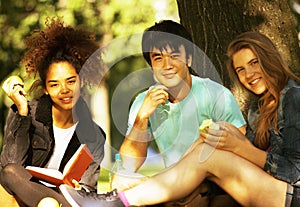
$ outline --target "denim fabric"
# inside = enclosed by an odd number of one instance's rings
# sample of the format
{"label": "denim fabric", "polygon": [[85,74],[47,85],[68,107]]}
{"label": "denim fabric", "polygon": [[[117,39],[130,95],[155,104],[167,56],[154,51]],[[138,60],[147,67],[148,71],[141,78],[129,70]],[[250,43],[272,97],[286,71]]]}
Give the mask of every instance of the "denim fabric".
{"label": "denim fabric", "polygon": [[[295,184],[300,178],[300,87],[294,80],[289,80],[288,84],[286,85],[281,94],[279,106],[277,111],[278,115],[278,130],[270,129],[270,147],[267,152],[267,157],[265,165],[263,170],[270,172],[270,174],[276,178],[292,184]],[[257,115],[253,110],[249,110],[249,116],[248,120],[249,126],[247,132],[247,137],[253,142],[255,135],[254,130],[255,132],[255,126],[252,124]]]}

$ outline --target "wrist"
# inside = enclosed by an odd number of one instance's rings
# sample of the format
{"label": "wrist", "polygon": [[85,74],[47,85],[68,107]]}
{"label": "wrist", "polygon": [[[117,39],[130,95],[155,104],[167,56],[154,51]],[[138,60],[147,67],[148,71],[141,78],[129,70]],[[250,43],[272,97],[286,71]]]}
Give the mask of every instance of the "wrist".
{"label": "wrist", "polygon": [[143,130],[147,129],[148,125],[148,123],[149,117],[147,113],[143,114],[138,114],[134,123],[134,128],[141,129],[139,130],[143,129]]}
{"label": "wrist", "polygon": [[137,120],[144,121],[142,120],[147,121],[148,121],[148,120],[150,116],[151,115],[147,112],[139,112],[137,115]]}
{"label": "wrist", "polygon": [[19,107],[18,110],[19,115],[23,116],[27,116],[28,114],[28,107],[26,104],[26,107]]}
{"label": "wrist", "polygon": [[234,147],[232,152],[235,154],[242,156],[241,155],[241,153],[245,152],[244,151],[244,144],[246,143],[242,142],[242,144],[238,139],[238,143],[237,141],[235,146],[236,147]]}

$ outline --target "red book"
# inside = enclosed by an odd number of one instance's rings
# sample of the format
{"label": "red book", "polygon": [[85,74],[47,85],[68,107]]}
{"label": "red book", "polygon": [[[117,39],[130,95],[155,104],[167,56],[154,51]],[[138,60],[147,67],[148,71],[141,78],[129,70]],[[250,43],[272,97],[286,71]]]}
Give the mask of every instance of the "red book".
{"label": "red book", "polygon": [[44,168],[33,166],[27,166],[26,168],[31,174],[33,176],[41,180],[54,185],[58,186],[62,184],[67,184],[73,187],[75,187],[72,181],[73,179],[77,181],[78,182],[79,181],[93,159],[93,156],[86,145],[87,144],[81,144],[81,145],[66,165],[62,173],[59,171],[54,169]]}

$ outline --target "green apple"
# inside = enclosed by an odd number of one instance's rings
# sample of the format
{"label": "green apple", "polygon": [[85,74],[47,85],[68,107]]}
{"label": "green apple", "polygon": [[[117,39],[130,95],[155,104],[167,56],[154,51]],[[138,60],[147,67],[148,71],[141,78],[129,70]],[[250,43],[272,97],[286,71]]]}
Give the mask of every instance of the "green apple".
{"label": "green apple", "polygon": [[7,94],[11,91],[15,85],[19,85],[23,86],[24,85],[22,79],[18,76],[11,76],[5,80],[2,86],[3,89]]}

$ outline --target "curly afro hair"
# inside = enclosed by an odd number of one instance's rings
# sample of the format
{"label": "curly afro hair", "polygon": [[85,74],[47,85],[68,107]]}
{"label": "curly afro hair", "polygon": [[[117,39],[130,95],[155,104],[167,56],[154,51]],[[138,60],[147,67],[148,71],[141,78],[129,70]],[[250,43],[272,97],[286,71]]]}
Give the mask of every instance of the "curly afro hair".
{"label": "curly afro hair", "polygon": [[[45,23],[46,27],[44,30],[34,30],[31,35],[25,39],[25,44],[28,49],[21,60],[21,64],[24,64],[28,76],[34,75],[35,79],[39,75],[40,80],[36,80],[32,86],[31,91],[38,86],[45,88],[46,75],[49,67],[52,63],[66,61],[70,63],[76,70],[84,84],[90,85],[99,83],[102,77],[105,68],[100,56],[97,57],[95,52],[100,48],[95,40],[95,33],[82,29],[76,29],[69,26],[64,26],[64,22],[58,17],[55,18],[47,18]],[[93,58],[89,58],[92,56],[93,54]]]}

